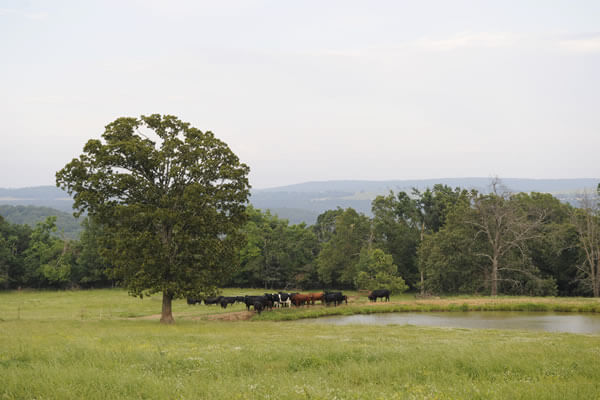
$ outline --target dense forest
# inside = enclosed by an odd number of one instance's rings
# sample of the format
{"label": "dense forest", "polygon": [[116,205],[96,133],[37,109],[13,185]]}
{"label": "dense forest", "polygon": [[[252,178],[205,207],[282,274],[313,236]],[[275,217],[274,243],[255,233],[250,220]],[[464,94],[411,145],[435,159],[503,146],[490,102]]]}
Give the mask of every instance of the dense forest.
{"label": "dense forest", "polygon": [[[371,205],[372,217],[350,208],[337,208],[320,213],[314,225],[299,224],[293,225],[271,213],[248,206],[248,220],[242,229],[246,239],[239,251],[236,272],[222,286],[308,289],[312,288],[367,289],[388,287],[397,292],[409,290],[424,296],[436,294],[508,294],[582,296],[600,296],[600,215],[598,205],[598,194],[582,196],[578,208],[563,202],[551,195],[543,193],[508,193],[498,181],[494,181],[490,192],[486,193],[438,184],[430,189],[394,192],[374,198]],[[102,227],[87,218],[82,223],[83,230],[78,240],[56,236],[56,217],[51,217],[33,227],[10,222],[0,216],[0,288],[9,289],[22,287],[45,288],[101,287],[119,284],[112,280],[110,265],[101,257]]]}

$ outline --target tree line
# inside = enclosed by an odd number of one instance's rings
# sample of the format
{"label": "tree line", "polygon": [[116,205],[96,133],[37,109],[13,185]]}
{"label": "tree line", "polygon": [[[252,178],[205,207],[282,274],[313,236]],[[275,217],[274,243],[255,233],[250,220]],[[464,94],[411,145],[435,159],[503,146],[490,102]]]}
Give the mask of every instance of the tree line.
{"label": "tree line", "polygon": [[[237,241],[229,272],[214,280],[221,286],[312,289],[330,288],[371,290],[384,287],[396,292],[410,290],[423,296],[441,294],[600,296],[600,216],[597,196],[583,195],[579,207],[573,207],[546,193],[509,193],[498,180],[494,180],[489,194],[439,184],[424,191],[400,192],[376,197],[372,203],[372,218],[350,208],[329,210],[321,214],[314,225],[292,225],[267,211],[248,206],[245,212],[247,218],[238,233],[244,240]],[[119,284],[118,276],[106,258],[106,234],[101,222],[86,218],[83,223],[83,232],[77,241],[51,235],[56,229],[56,219],[52,217],[34,227],[10,223],[0,217],[0,287],[7,289],[22,287],[44,288],[103,287]]]}

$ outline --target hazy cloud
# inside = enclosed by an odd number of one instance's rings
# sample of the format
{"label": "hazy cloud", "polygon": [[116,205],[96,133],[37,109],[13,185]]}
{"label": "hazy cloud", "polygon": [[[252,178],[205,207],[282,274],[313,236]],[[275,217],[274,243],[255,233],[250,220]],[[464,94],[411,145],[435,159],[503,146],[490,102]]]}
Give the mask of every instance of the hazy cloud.
{"label": "hazy cloud", "polygon": [[436,51],[449,51],[466,48],[491,48],[508,47],[513,46],[518,43],[522,36],[514,33],[504,32],[464,32],[445,38],[434,38],[428,37],[422,38],[408,44],[412,47]]}
{"label": "hazy cloud", "polygon": [[574,52],[585,53],[591,53],[600,52],[600,33],[594,33],[590,34],[586,34],[578,35],[578,37],[570,38],[563,39],[558,41],[559,47],[565,50]]}
{"label": "hazy cloud", "polygon": [[0,16],[14,16],[24,18],[30,20],[46,20],[49,16],[47,12],[41,11],[26,10],[20,9],[16,9],[0,8]]}

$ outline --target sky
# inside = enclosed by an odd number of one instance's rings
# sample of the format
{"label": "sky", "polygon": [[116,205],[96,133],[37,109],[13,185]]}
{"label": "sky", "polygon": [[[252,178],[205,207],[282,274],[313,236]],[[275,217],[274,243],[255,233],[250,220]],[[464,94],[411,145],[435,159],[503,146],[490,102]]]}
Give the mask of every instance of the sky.
{"label": "sky", "polygon": [[251,168],[250,182],[255,189],[310,181],[415,179],[457,177],[546,178],[600,178],[600,1],[505,0],[499,1],[423,1],[281,0],[183,1],[134,0],[72,1],[0,0],[0,187],[55,185],[55,172],[81,153],[87,140],[100,137],[106,125],[121,116],[171,114],[219,137]]}

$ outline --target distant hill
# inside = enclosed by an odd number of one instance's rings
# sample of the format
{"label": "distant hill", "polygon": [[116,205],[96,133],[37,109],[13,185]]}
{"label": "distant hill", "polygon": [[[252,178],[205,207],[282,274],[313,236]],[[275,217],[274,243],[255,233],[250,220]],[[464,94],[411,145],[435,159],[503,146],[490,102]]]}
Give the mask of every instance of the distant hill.
{"label": "distant hill", "polygon": [[50,207],[68,213],[72,213],[72,200],[68,194],[62,190],[54,186],[36,186],[38,187],[14,188],[0,188],[0,204],[13,205],[24,205]]}
{"label": "distant hill", "polygon": [[[414,187],[422,191],[438,183],[444,184],[454,188],[458,187],[477,190],[486,193],[490,190],[490,178],[476,178],[449,178],[414,180],[366,181],[362,180],[326,181],[311,182],[271,188],[252,190],[250,201],[255,207],[263,210],[270,209],[272,213],[289,220],[293,224],[304,222],[310,225],[314,223],[318,215],[329,209],[351,207],[370,216],[372,200],[378,195],[387,194],[390,190],[396,192],[403,191],[410,193]],[[584,190],[595,190],[600,179],[518,179],[509,178],[501,180],[503,184],[513,192],[537,192],[550,193],[565,202],[577,204],[577,194]],[[42,206],[54,208],[68,213],[72,212],[72,201],[66,193],[53,186],[40,186],[38,187],[11,189],[0,189],[0,204]]]}
{"label": "distant hill", "polygon": [[[281,218],[285,218],[294,223],[305,222],[312,225],[316,220],[316,216],[329,209],[352,207],[360,212],[371,215],[371,202],[378,195],[385,195],[392,191],[396,193],[402,191],[410,193],[414,187],[422,191],[439,183],[455,188],[475,189],[483,193],[489,193],[491,178],[444,178],[440,179],[371,181],[350,180],[346,181],[327,181],[309,182],[273,188],[252,190],[251,203],[258,209],[270,209]],[[577,205],[577,194],[585,190],[595,190],[600,179],[510,179],[502,179],[502,183],[512,192],[534,192],[551,193],[562,201]],[[298,212],[288,213],[286,209],[306,210],[307,216],[300,219]],[[307,219],[310,214],[315,215],[314,220]]]}
{"label": "distant hill", "polygon": [[[362,192],[369,192],[386,193],[390,190],[396,191],[411,191],[413,187],[423,190],[439,183],[453,187],[458,187],[470,189],[476,189],[481,192],[488,192],[491,178],[472,177],[474,178],[451,178],[408,180],[394,180],[378,181],[358,180],[324,181],[307,182],[298,184],[254,190],[258,192],[295,192],[299,193],[310,192],[349,192],[353,193]],[[584,179],[527,179],[507,178],[501,180],[504,185],[514,192],[538,192],[551,193],[580,191],[586,188],[595,189],[600,182],[600,178]]]}
{"label": "distant hill", "polygon": [[0,205],[0,214],[7,221],[13,224],[26,224],[33,228],[35,227],[37,223],[45,221],[48,216],[57,216],[56,225],[58,229],[56,233],[57,237],[64,233],[64,237],[70,239],[77,239],[82,230],[81,224],[80,220],[73,217],[72,213],[68,213],[52,208],[39,206],[21,205],[14,206],[12,205]]}

